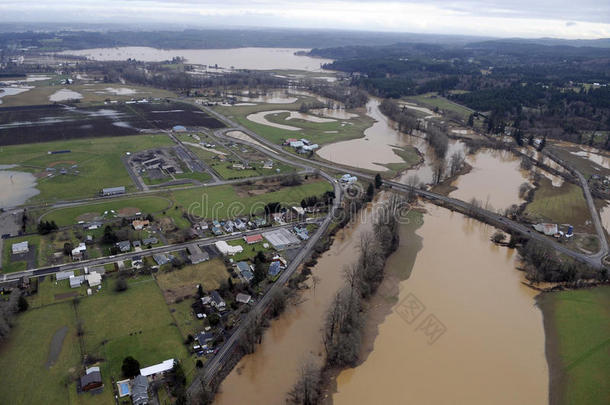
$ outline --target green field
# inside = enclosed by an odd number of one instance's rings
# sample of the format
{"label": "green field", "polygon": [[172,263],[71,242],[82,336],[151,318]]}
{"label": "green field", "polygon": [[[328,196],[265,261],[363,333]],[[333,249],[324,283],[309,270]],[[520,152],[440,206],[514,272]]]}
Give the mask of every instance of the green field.
{"label": "green field", "polygon": [[203,289],[207,291],[218,289],[222,283],[226,282],[230,276],[221,258],[214,258],[212,260],[193,265],[188,265],[182,268],[169,271],[160,272],[156,277],[159,286],[166,296],[172,295],[178,297],[183,297],[187,295],[195,295],[197,292],[197,285],[201,284]]}
{"label": "green field", "polygon": [[[122,359],[130,355],[137,358],[142,368],[172,358],[182,361],[186,374],[192,377],[194,362],[190,360],[180,332],[176,326],[157,284],[151,277],[141,277],[129,281],[129,290],[119,293],[113,290],[114,280],[104,280],[102,291],[91,296],[83,296],[76,306],[71,302],[49,303],[50,297],[56,293],[66,292],[67,281],[60,282],[61,286],[56,286],[50,281],[39,284],[39,293],[42,297],[30,297],[31,304],[43,304],[40,308],[31,309],[20,315],[7,343],[0,345],[0,395],[3,403],[18,404],[44,403],[63,404],[108,404],[113,402],[111,378],[120,379]],[[102,395],[76,394],[76,379],[82,372],[82,349],[84,354],[92,355],[99,359],[105,386]],[[52,337],[62,326],[68,326],[68,331],[56,364],[49,369],[45,366]],[[81,321],[84,332],[82,339],[77,337],[77,325]],[[30,389],[32,381],[36,381],[37,389]]]}
{"label": "green field", "polygon": [[331,191],[332,187],[327,181],[315,181],[298,186],[288,187],[283,187],[276,191],[266,192],[259,192],[248,195],[238,194],[238,189],[230,185],[203,188],[179,190],[172,192],[176,203],[189,213],[202,218],[233,218],[239,215],[246,215],[259,213],[263,210],[266,203],[273,202],[279,202],[286,206],[299,205],[302,199],[308,196],[320,196],[326,191]]}
{"label": "green field", "polygon": [[149,196],[145,197],[138,197],[132,198],[114,199],[100,203],[96,203],[56,209],[49,211],[42,216],[41,220],[51,221],[55,221],[58,226],[66,226],[76,224],[80,219],[90,215],[92,217],[96,216],[102,219],[104,212],[114,210],[118,213],[122,209],[131,208],[135,208],[144,214],[156,214],[171,207],[172,203],[168,198],[157,196]]}
{"label": "green field", "polygon": [[[105,292],[83,299],[78,306],[78,312],[85,330],[85,349],[87,353],[106,359],[102,364],[102,376],[109,381],[110,377],[120,378],[120,370],[123,358],[130,355],[137,359],[142,367],[149,366],[170,358],[184,361],[189,355],[183,343],[179,330],[172,324],[173,320],[162,295],[153,278],[142,277],[136,280],[130,280],[128,290],[121,293],[114,292],[112,280],[104,282],[103,288]],[[194,364],[184,364],[185,372],[193,369]]]}
{"label": "green field", "polygon": [[[247,119],[248,115],[256,112],[278,110],[297,110],[302,103],[298,101],[291,104],[260,104],[251,106],[216,107],[216,110],[276,144],[281,144],[286,138],[306,138],[312,142],[321,145],[334,142],[363,137],[365,130],[373,124],[373,119],[361,114],[357,117],[346,120],[338,120],[326,123],[317,123],[296,119],[286,120],[288,113],[283,113],[265,116],[268,121],[290,126],[302,128],[302,131],[291,131],[253,122]],[[325,131],[337,131],[337,133],[329,133]],[[340,123],[346,123],[343,127]]]}
{"label": "green field", "polygon": [[[126,186],[128,191],[137,191],[121,159],[125,153],[157,147],[172,145],[172,141],[165,135],[138,135],[132,136],[101,138],[93,138],[11,146],[4,146],[0,148],[0,164],[15,164],[19,166],[14,169],[30,172],[39,178],[37,187],[41,192],[30,200],[34,202],[45,201],[67,200],[82,197],[92,197],[98,195],[101,189],[107,187]],[[47,153],[55,150],[70,150],[70,153],[54,154]],[[45,170],[51,167],[55,169],[53,177],[46,177],[50,172]],[[61,169],[67,170],[66,174],[60,174]]]}
{"label": "green field", "polygon": [[413,102],[431,109],[438,108],[443,111],[455,114],[459,118],[464,121],[467,121],[469,116],[474,112],[469,108],[451,101],[434,93],[427,93],[422,95],[406,97],[406,100]]}
{"label": "green field", "polygon": [[[32,309],[19,316],[7,342],[0,345],[0,396],[2,403],[11,404],[69,404],[70,390],[75,390],[74,383],[71,383],[72,378],[77,376],[80,370],[81,356],[76,330],[76,320],[74,311],[71,301],[38,309]],[[59,357],[56,362],[49,370],[46,366],[51,342],[54,332],[66,325],[68,329]],[[36,388],[31,387],[35,384]]]}
{"label": "green field", "polygon": [[550,180],[546,178],[542,178],[540,182],[540,187],[535,191],[533,201],[526,206],[525,214],[536,220],[545,221],[551,221],[561,224],[568,223],[581,228],[585,226],[585,222],[590,220],[590,214],[581,188],[575,184],[564,182],[561,187],[553,187]]}
{"label": "green field", "polygon": [[559,404],[579,404],[600,405],[610,403],[610,332],[610,287],[604,286],[590,289],[549,293],[542,298],[545,317],[550,316],[549,322],[544,323],[551,326],[547,330],[547,340],[552,339],[557,357],[556,370],[551,369],[552,379],[556,384],[550,388],[556,390]]}
{"label": "green field", "polygon": [[392,163],[382,164],[389,169],[389,171],[383,173],[384,177],[390,178],[394,178],[401,171],[405,170],[414,166],[418,164],[422,161],[422,158],[415,147],[409,146],[402,147],[397,147],[393,149],[394,153],[401,157],[404,161],[400,163]]}

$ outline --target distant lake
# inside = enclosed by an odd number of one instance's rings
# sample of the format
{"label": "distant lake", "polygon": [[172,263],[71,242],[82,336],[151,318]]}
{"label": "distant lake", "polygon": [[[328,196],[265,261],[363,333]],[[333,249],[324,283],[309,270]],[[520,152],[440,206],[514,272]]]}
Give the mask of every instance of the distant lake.
{"label": "distant lake", "polygon": [[211,66],[218,65],[219,68],[226,68],[264,70],[280,69],[291,70],[320,71],[322,64],[331,62],[333,60],[294,55],[295,52],[309,50],[298,48],[245,48],[223,49],[159,49],[148,47],[120,47],[116,48],[100,48],[65,51],[59,54],[83,56],[93,60],[106,61],[126,60],[130,58],[146,62],[157,62],[169,60],[175,57],[184,57],[188,63]]}

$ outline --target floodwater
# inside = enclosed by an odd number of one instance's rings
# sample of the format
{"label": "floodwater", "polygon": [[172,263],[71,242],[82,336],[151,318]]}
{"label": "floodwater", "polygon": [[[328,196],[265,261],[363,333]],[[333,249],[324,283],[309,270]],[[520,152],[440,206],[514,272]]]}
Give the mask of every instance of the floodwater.
{"label": "floodwater", "polygon": [[49,96],[49,100],[53,102],[63,101],[70,100],[78,99],[82,99],[83,95],[79,93],[72,90],[66,89],[61,89]]}
{"label": "floodwater", "polygon": [[[336,405],[360,403],[417,404],[542,404],[548,402],[548,368],[545,356],[545,339],[541,312],[535,305],[535,292],[521,284],[523,275],[515,269],[517,252],[490,243],[489,238],[494,229],[456,213],[430,206],[422,227],[416,232],[422,239],[423,246],[417,255],[410,277],[399,284],[399,295],[391,311],[379,326],[373,350],[360,366],[341,372],[337,380],[337,391],[332,400]],[[408,244],[414,242],[402,239],[400,248],[388,261],[386,272],[404,272]],[[421,303],[420,311],[410,311],[410,304]],[[425,328],[431,321],[438,329]]]}
{"label": "floodwater", "polygon": [[606,169],[610,169],[610,157],[599,153],[598,149],[587,147],[582,145],[578,145],[582,150],[571,153],[577,156],[586,158],[592,162]]}
{"label": "floodwater", "polygon": [[388,169],[381,164],[394,163],[402,163],[403,159],[394,152],[395,147],[404,145],[406,135],[402,134],[391,126],[390,122],[381,112],[378,107],[381,102],[377,99],[371,98],[368,102],[366,107],[368,115],[376,121],[373,125],[364,131],[364,137],[356,139],[325,145],[316,152],[320,157],[329,161],[344,165],[360,168],[384,171]]}
{"label": "floodwater", "polygon": [[13,86],[9,87],[0,87],[0,104],[2,104],[2,98],[5,97],[19,94],[27,91],[33,88],[32,86]]}
{"label": "floodwater", "polygon": [[287,110],[274,110],[270,111],[263,111],[255,113],[249,114],[246,119],[256,123],[269,126],[280,129],[288,131],[300,131],[301,128],[293,126],[276,123],[268,121],[265,117],[268,115],[278,114],[288,112]]}
{"label": "floodwater", "polygon": [[359,219],[338,233],[331,248],[319,258],[317,265],[312,270],[312,275],[319,279],[314,289],[309,279],[310,288],[300,293],[298,306],[289,305],[286,311],[277,319],[272,321],[269,329],[265,331],[261,345],[257,346],[254,353],[243,357],[223,382],[214,403],[217,405],[246,403],[252,405],[284,404],[287,393],[297,379],[299,366],[306,360],[322,363],[324,350],[320,336],[326,312],[336,293],[344,284],[342,273],[343,267],[355,260],[359,252],[360,235],[372,229],[370,209],[366,210],[369,215]]}
{"label": "floodwater", "polygon": [[289,96],[287,91],[276,90],[274,91],[270,91],[264,94],[259,94],[253,95],[247,92],[242,93],[245,94],[238,98],[242,101],[252,103],[282,104],[290,104],[295,103],[298,99],[298,97]]}
{"label": "floodwater", "polygon": [[525,201],[518,196],[519,186],[524,183],[529,183],[529,173],[520,169],[520,159],[510,151],[483,149],[474,154],[466,155],[466,161],[472,166],[472,170],[468,173],[459,177],[451,184],[458,188],[448,195],[468,202],[474,197],[490,209],[495,210],[508,208],[512,204],[520,204]]}
{"label": "floodwater", "polygon": [[10,165],[0,165],[0,208],[4,208],[13,207],[24,203],[30,198],[40,193],[40,191],[35,188],[36,184],[36,179],[31,173],[9,170],[14,166]]}
{"label": "floodwater", "polygon": [[607,233],[610,233],[610,204],[606,200],[606,205],[599,210],[599,213],[602,224]]}
{"label": "floodwater", "polygon": [[184,57],[188,63],[210,66],[211,67],[217,65],[222,68],[264,70],[275,70],[279,69],[313,71],[321,71],[321,65],[333,60],[294,55],[298,51],[308,51],[308,49],[282,48],[245,48],[223,49],[159,49],[147,47],[119,47],[117,48],[101,48],[65,51],[58,54],[84,56],[94,60],[105,61],[134,59],[146,62],[159,62],[169,60],[175,57]]}

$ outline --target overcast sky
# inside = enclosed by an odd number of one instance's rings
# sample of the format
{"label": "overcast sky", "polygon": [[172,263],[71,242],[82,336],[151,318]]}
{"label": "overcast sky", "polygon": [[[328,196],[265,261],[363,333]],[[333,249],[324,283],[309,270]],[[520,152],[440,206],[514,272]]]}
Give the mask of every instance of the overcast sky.
{"label": "overcast sky", "polygon": [[5,22],[33,22],[158,23],[215,27],[224,26],[325,28],[426,33],[476,35],[510,37],[606,38],[610,37],[610,0],[406,0],[398,1],[376,0],[312,0],[292,1],[270,0],[28,0],[0,0],[0,14]]}

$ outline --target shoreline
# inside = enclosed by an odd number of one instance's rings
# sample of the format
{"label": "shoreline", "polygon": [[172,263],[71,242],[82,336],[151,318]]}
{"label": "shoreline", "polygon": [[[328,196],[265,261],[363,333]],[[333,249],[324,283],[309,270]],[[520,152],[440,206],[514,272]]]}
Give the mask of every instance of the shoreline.
{"label": "shoreline", "polygon": [[543,292],[535,297],[536,305],[540,310],[543,316],[543,324],[545,335],[545,355],[547,362],[549,373],[549,392],[548,401],[549,405],[559,405],[565,397],[566,378],[560,356],[558,342],[558,331],[555,322],[555,309],[552,297],[549,292]]}

